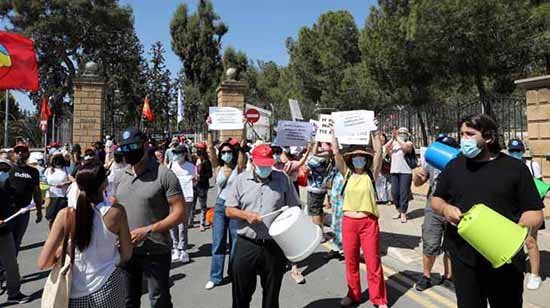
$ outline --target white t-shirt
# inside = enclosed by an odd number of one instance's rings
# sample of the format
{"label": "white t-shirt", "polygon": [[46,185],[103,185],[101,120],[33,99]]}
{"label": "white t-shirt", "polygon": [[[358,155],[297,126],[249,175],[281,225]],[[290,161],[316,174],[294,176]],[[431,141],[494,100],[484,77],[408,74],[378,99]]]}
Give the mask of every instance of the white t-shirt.
{"label": "white t-shirt", "polygon": [[47,168],[45,171],[46,184],[50,185],[49,192],[49,197],[52,198],[66,197],[67,190],[67,186],[59,188],[55,186],[62,183],[68,183],[68,173],[65,168],[54,168],[52,171],[52,168]]}
{"label": "white t-shirt", "polygon": [[124,163],[119,163],[113,162],[113,163],[110,168],[110,172],[107,178],[108,182],[108,185],[106,190],[107,192],[107,196],[109,197],[114,196],[114,193],[120,182],[120,178],[121,176],[128,167],[128,165]]}
{"label": "white t-shirt", "polygon": [[538,179],[542,178],[542,174],[540,165],[536,162],[531,160],[525,160],[525,163],[531,173],[533,177]]}
{"label": "white t-shirt", "polygon": [[169,168],[174,172],[178,179],[186,202],[192,202],[194,198],[193,185],[194,187],[194,180],[196,179],[197,173],[196,166],[190,162],[186,161],[182,164],[179,162],[175,161],[169,164]]}
{"label": "white t-shirt", "polygon": [[394,141],[392,145],[391,162],[390,174],[411,174],[412,172],[411,168],[408,165],[405,159],[405,154],[400,144],[396,141]]}

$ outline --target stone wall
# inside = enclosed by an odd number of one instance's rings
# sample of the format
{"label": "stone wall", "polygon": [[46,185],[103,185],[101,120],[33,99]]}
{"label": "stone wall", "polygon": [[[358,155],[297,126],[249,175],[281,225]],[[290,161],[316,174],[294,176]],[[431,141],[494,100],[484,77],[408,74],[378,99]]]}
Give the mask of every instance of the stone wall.
{"label": "stone wall", "polygon": [[[247,84],[241,81],[227,80],[221,83],[217,90],[217,101],[219,107],[234,107],[244,111],[245,107],[245,96],[247,89]],[[225,140],[228,138],[236,138],[240,140],[242,136],[243,132],[240,130],[226,130],[224,131],[220,131],[219,136],[219,140]]]}
{"label": "stone wall", "polygon": [[83,78],[75,80],[74,95],[73,132],[73,136],[72,143],[79,144],[84,148],[93,145],[93,143],[102,139],[102,131],[104,120],[104,82],[98,80],[94,78]]}
{"label": "stone wall", "polygon": [[[518,80],[515,83],[526,91],[527,114],[528,128],[528,137],[527,144],[534,161],[538,162],[541,166],[544,179],[546,182],[550,182],[550,75]],[[545,198],[545,216],[550,218],[550,197]]]}

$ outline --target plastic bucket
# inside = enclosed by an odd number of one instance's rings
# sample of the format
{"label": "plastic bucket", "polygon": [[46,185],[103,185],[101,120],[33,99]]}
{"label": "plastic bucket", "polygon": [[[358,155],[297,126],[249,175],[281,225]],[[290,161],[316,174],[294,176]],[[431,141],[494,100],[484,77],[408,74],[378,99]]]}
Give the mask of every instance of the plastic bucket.
{"label": "plastic bucket", "polygon": [[467,212],[463,214],[463,217],[458,225],[458,233],[463,238],[492,264],[493,268],[498,268],[506,263],[510,263],[512,259],[522,248],[528,233],[528,229],[515,223],[493,210],[483,204],[476,204]]}
{"label": "plastic bucket", "polygon": [[425,159],[427,163],[440,170],[443,170],[448,163],[453,159],[458,156],[460,152],[459,150],[442,143],[438,142],[433,142],[427,149],[425,153]]}
{"label": "plastic bucket", "polygon": [[550,184],[538,179],[534,179],[536,186],[538,192],[541,198],[544,198],[550,189]]}
{"label": "plastic bucket", "polygon": [[269,234],[276,242],[282,250],[290,262],[299,262],[307,258],[313,253],[320,243],[322,238],[322,230],[310,220],[299,207],[291,207],[283,212],[274,220],[269,229]]}

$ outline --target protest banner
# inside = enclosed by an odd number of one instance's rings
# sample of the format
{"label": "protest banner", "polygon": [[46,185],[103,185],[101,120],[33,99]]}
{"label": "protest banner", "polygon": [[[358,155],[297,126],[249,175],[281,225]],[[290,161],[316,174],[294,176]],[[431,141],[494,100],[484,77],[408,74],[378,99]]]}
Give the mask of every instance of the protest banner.
{"label": "protest banner", "polygon": [[229,107],[209,107],[209,111],[210,123],[208,127],[209,130],[242,130],[244,126],[244,120],[243,111],[237,108]]}
{"label": "protest banner", "polygon": [[361,110],[352,110],[354,111],[334,112],[331,114],[334,122],[334,133],[341,144],[369,144],[370,140],[370,132],[377,130],[373,111]]}
{"label": "protest banner", "polygon": [[289,99],[289,106],[292,120],[294,121],[299,120],[304,120],[301,111],[298,101],[293,99]]}
{"label": "protest banner", "polygon": [[332,142],[332,126],[333,124],[331,115],[323,114],[322,113],[319,117],[318,125],[317,130],[315,137],[315,141],[320,142]]}
{"label": "protest banner", "polygon": [[279,120],[277,127],[277,139],[276,144],[280,146],[307,146],[312,137],[313,125],[308,122],[303,122],[289,121]]}

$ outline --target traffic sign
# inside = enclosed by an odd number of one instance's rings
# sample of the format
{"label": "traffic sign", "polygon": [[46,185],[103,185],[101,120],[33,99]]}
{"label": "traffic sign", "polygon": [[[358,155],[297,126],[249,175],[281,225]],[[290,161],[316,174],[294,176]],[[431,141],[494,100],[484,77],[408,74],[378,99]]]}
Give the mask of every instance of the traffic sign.
{"label": "traffic sign", "polygon": [[259,121],[260,117],[260,114],[258,110],[254,109],[248,109],[245,114],[245,116],[247,120],[248,123],[253,124]]}

